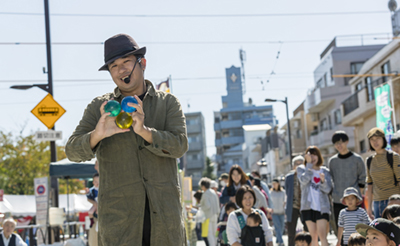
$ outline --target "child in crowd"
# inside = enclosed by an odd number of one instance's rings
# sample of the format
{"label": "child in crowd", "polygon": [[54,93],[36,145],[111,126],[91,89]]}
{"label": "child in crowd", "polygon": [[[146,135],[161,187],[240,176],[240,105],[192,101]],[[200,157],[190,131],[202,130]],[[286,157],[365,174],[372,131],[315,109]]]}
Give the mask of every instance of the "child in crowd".
{"label": "child in crowd", "polygon": [[92,205],[92,206],[89,211],[89,216],[91,219],[91,227],[93,224],[93,218],[97,218],[97,204],[98,206],[97,200],[98,196],[99,180],[99,174],[97,173],[93,175],[93,188],[92,186],[89,190],[89,192],[87,195],[87,199]]}
{"label": "child in crowd", "polygon": [[395,194],[391,196],[390,196],[388,200],[389,200],[388,202],[388,206],[391,205],[397,204],[400,205],[400,194]]}
{"label": "child in crowd", "polygon": [[357,233],[352,233],[349,238],[348,241],[348,246],[365,246],[366,241],[365,237],[364,237],[360,234],[356,232]]}
{"label": "child in crowd", "polygon": [[366,237],[366,245],[371,246],[369,245],[376,246],[396,246],[400,245],[400,228],[391,221],[386,219],[380,218],[372,221],[369,225],[361,224],[357,224],[356,229],[362,236]]}
{"label": "child in crowd", "polygon": [[396,225],[400,227],[400,216],[399,216],[397,217],[396,217],[393,219],[392,220]]}
{"label": "child in crowd", "polygon": [[297,234],[296,233],[295,240],[295,246],[310,246],[311,244],[312,238],[310,234],[311,233],[305,232],[301,232]]}
{"label": "child in crowd", "polygon": [[356,207],[362,203],[362,199],[358,193],[357,189],[353,187],[348,187],[350,188],[345,189],[343,196],[341,200],[342,203],[348,207],[343,209],[339,212],[338,229],[338,239],[337,246],[344,245],[348,245],[348,239],[352,233],[356,232],[355,226],[360,223],[368,224],[370,221],[366,211],[362,208]]}
{"label": "child in crowd", "polygon": [[391,220],[396,217],[400,216],[400,205],[394,204],[396,205],[392,205],[388,206],[383,210],[382,214],[382,218],[384,218],[390,220]]}
{"label": "child in crowd", "polygon": [[263,228],[260,226],[262,222],[262,220],[261,215],[257,212],[252,212],[248,217],[246,221],[246,226],[242,229],[241,234],[241,244],[244,246],[264,246],[265,244],[265,240]]}
{"label": "child in crowd", "polygon": [[224,221],[219,222],[217,226],[218,236],[218,237],[221,242],[221,246],[228,245],[228,241],[226,233],[226,229],[227,219],[228,218],[230,213],[234,212],[237,208],[236,204],[230,201],[224,206],[227,215],[228,216],[224,217]]}

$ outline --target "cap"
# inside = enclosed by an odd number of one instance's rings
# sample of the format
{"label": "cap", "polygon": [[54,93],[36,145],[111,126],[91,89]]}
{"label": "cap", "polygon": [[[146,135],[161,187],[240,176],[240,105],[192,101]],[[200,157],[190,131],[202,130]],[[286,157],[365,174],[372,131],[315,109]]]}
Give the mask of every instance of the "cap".
{"label": "cap", "polygon": [[391,221],[386,219],[380,218],[373,220],[369,225],[363,224],[357,224],[356,227],[357,232],[359,232],[362,236],[366,237],[367,233],[367,231],[372,229],[373,230],[377,231],[387,236],[390,240],[394,241],[396,245],[400,245],[400,228]]}
{"label": "cap", "polygon": [[218,183],[216,181],[212,180],[210,184],[210,188],[218,188]]}
{"label": "cap", "polygon": [[229,174],[225,173],[221,174],[221,176],[219,178],[219,180],[224,179],[229,179]]}

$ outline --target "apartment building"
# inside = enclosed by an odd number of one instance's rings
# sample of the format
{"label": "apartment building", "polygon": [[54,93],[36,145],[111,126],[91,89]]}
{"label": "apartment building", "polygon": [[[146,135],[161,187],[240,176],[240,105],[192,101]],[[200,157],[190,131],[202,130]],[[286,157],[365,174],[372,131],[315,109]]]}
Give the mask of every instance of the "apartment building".
{"label": "apartment building", "polygon": [[349,127],[354,127],[355,147],[355,151],[361,154],[364,159],[371,154],[368,150],[369,146],[367,137],[367,133],[372,127],[376,127],[376,108],[374,90],[375,88],[387,83],[391,86],[392,93],[391,97],[394,117],[392,113],[392,119],[394,129],[399,130],[400,116],[400,87],[400,80],[398,76],[382,76],[391,73],[397,74],[400,69],[400,39],[394,39],[368,60],[362,67],[358,73],[360,76],[355,77],[349,81],[352,93],[341,104],[343,114],[342,125]]}
{"label": "apartment building", "polygon": [[350,140],[348,145],[349,149],[355,150],[354,127],[349,125],[343,126],[342,119],[341,105],[343,101],[351,95],[351,88],[349,85],[349,79],[341,77],[333,77],[333,75],[353,74],[357,74],[365,62],[373,56],[385,46],[382,45],[346,46],[344,47],[336,46],[336,37],[321,54],[320,57],[321,61],[314,71],[314,78],[315,84],[314,88],[309,91],[304,102],[304,109],[305,113],[310,115],[312,123],[318,121],[318,124],[313,124],[313,128],[311,132],[307,132],[306,146],[313,145],[319,147],[326,162],[336,152],[332,144],[331,139],[335,131],[344,130],[349,136]]}
{"label": "apartment building", "polygon": [[272,105],[259,106],[255,106],[250,98],[248,102],[243,102],[243,92],[241,71],[239,67],[231,67],[226,69],[227,96],[222,96],[222,102],[223,108],[219,111],[214,113],[214,127],[215,135],[216,157],[215,161],[218,163],[218,175],[229,171],[231,166],[235,164],[240,165],[244,170],[249,170],[252,164],[247,160],[243,160],[243,155],[246,149],[245,142],[244,125],[263,125],[267,124],[273,126],[277,124],[276,118],[274,114]]}
{"label": "apartment building", "polygon": [[185,113],[187,129],[187,134],[189,146],[189,149],[181,159],[181,166],[185,171],[185,176],[192,176],[192,187],[198,187],[198,183],[202,176],[206,161],[207,154],[206,149],[206,144],[205,129],[204,118],[201,112],[193,112],[191,113]]}

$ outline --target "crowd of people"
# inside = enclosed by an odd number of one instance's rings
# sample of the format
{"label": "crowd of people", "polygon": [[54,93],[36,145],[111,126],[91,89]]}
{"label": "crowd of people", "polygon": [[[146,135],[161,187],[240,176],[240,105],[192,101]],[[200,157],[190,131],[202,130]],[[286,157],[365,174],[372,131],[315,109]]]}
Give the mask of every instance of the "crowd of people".
{"label": "crowd of people", "polygon": [[[281,185],[280,179],[273,179],[270,187],[262,180],[258,170],[246,174],[239,165],[232,165],[229,174],[223,173],[219,178],[220,190],[217,183],[207,178],[202,178],[199,184],[202,190],[195,193],[198,202],[196,220],[202,230],[202,235],[207,246],[224,245],[238,246],[273,245],[273,233],[276,237],[275,245],[284,246],[283,236],[286,227],[289,246],[306,246],[329,245],[327,237],[329,232],[334,231],[338,239],[336,246],[387,245],[396,246],[400,245],[400,157],[398,152],[400,148],[400,135],[395,135],[388,144],[384,132],[379,128],[372,128],[367,134],[370,150],[374,152],[364,161],[360,155],[348,149],[349,137],[344,131],[336,131],[332,137],[332,144],[338,152],[325,164],[320,150],[315,146],[309,146],[302,155],[294,157],[292,161],[293,169],[284,177],[284,189]],[[392,150],[387,149],[389,143]],[[299,220],[303,225],[297,225]],[[213,182],[213,189],[209,188]]]}

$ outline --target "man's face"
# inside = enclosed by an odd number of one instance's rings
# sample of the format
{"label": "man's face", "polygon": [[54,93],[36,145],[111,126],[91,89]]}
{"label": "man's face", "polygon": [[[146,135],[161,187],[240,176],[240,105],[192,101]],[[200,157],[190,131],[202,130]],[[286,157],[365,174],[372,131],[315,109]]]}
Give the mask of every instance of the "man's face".
{"label": "man's face", "polygon": [[116,60],[110,64],[108,66],[110,74],[114,82],[125,96],[130,93],[134,93],[137,95],[141,95],[143,92],[144,80],[144,76],[143,72],[145,68],[146,64],[146,60],[142,57],[140,63],[138,62],[130,78],[130,81],[127,85],[123,80],[128,77],[131,73],[136,61],[136,57],[133,55],[128,55],[130,56],[123,57]]}
{"label": "man's face", "polygon": [[389,245],[387,241],[387,237],[383,234],[382,233],[375,230],[369,229],[367,232],[366,241],[366,245],[379,246],[385,246]]}
{"label": "man's face", "polygon": [[343,151],[347,151],[347,149],[348,141],[342,142],[344,141],[340,140],[336,142],[335,142],[334,146],[336,150],[340,153],[345,152]]}
{"label": "man's face", "polygon": [[391,149],[395,152],[399,154],[400,152],[400,143],[392,145],[391,144]]}
{"label": "man's face", "polygon": [[12,234],[15,229],[15,225],[11,222],[6,222],[3,226],[3,232],[5,237],[7,238]]}

